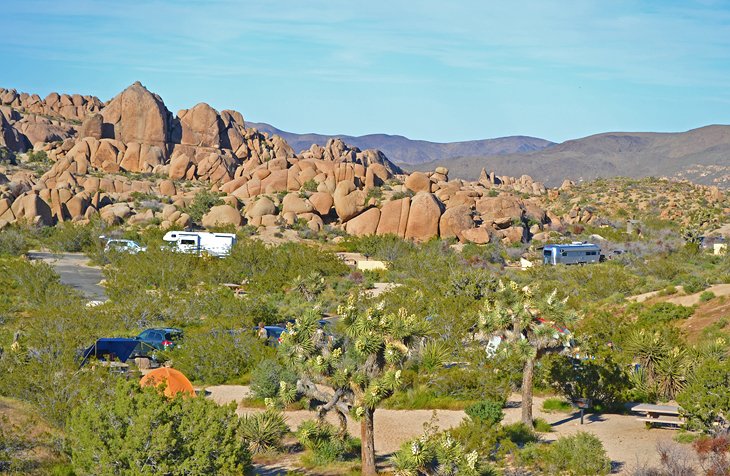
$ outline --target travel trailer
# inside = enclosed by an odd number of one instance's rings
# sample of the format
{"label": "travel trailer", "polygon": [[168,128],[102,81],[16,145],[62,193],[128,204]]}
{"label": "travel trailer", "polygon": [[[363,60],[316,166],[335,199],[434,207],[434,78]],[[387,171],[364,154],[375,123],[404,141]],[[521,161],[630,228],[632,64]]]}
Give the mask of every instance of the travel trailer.
{"label": "travel trailer", "polygon": [[196,254],[200,256],[207,254],[213,256],[221,257],[228,256],[237,240],[236,235],[231,233],[188,232],[184,231],[169,231],[164,235],[163,240],[169,243],[173,250],[179,252]]}
{"label": "travel trailer", "polygon": [[579,264],[598,263],[601,259],[601,250],[599,246],[594,244],[582,242],[574,242],[570,244],[549,244],[544,246],[543,251],[543,263],[551,265],[566,264]]}

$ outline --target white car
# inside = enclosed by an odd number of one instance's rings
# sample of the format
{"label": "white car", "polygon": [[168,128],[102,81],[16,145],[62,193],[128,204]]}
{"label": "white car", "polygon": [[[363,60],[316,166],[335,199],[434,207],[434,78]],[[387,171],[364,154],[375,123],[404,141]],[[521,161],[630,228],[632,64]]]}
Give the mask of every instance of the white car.
{"label": "white car", "polygon": [[147,248],[140,245],[136,242],[132,240],[122,239],[109,239],[105,245],[104,252],[112,252],[135,254],[146,251]]}

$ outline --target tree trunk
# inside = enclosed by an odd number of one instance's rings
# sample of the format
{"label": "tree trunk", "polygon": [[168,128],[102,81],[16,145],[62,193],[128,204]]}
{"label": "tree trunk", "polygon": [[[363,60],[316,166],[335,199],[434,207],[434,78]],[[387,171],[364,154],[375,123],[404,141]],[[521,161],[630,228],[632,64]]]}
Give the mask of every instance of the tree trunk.
{"label": "tree trunk", "polygon": [[375,461],[374,432],[374,409],[365,408],[365,411],[361,421],[361,449],[362,471],[362,476],[372,476],[377,475],[377,471]]}
{"label": "tree trunk", "polygon": [[535,362],[535,357],[527,358],[523,369],[522,390],[522,399],[521,408],[522,422],[532,428],[533,428],[533,415],[532,411],[533,397],[533,381]]}

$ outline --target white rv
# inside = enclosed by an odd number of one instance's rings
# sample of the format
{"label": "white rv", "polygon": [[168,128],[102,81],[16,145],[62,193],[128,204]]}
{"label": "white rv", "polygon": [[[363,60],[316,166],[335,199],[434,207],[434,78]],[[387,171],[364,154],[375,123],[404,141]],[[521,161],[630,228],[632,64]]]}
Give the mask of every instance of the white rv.
{"label": "white rv", "polygon": [[220,257],[228,256],[237,240],[236,235],[231,233],[188,232],[184,231],[169,231],[164,235],[163,240],[169,243],[173,250],[178,252],[189,253],[200,255],[207,254]]}

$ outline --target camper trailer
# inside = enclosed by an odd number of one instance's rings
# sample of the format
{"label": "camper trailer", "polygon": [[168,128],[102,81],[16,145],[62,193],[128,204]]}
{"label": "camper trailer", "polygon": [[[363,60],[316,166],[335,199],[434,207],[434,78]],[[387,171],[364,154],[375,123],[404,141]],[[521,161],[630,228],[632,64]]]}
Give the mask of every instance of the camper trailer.
{"label": "camper trailer", "polygon": [[579,264],[598,263],[601,259],[601,250],[599,246],[594,244],[582,242],[574,242],[570,244],[552,244],[546,245],[543,249],[543,263],[551,265],[566,264]]}
{"label": "camper trailer", "polygon": [[237,240],[236,235],[231,233],[188,232],[184,231],[169,231],[164,235],[163,240],[169,243],[174,251],[179,252],[196,254],[200,256],[206,254],[213,256],[221,257],[228,256]]}

